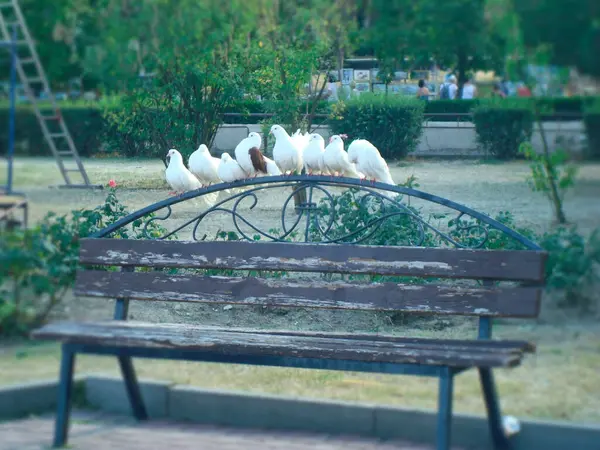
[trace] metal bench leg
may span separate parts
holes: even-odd
[[[439,387],[438,410],[437,437],[437,450],[449,450],[450,448],[451,437],[452,415],[453,387],[453,377],[454,375],[450,368],[443,368],[440,376]]]
[[[490,431],[495,449],[500,450],[506,450],[512,448],[509,440],[504,433],[502,423],[502,418],[492,370],[488,368],[479,368],[479,374],[482,387]]]
[[[60,369],[60,376],[57,405],[57,413],[55,425],[55,431],[53,447],[58,448],[62,447],[66,444],[68,437],[69,420],[71,407],[71,403],[75,358],[75,354],[67,345],[63,345],[62,350],[62,357]]]
[[[134,416],[139,420],[145,420],[149,418],[143,400],[131,357],[125,356],[119,356],[118,359],[126,387],[127,392]]]

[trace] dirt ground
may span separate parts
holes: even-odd
[[[596,318],[556,309],[554,296],[544,298],[543,314],[538,321],[521,320],[499,321],[494,333],[498,337],[533,340],[539,347],[538,353],[515,371],[500,371],[499,382],[509,413],[536,417],[568,419],[583,422],[600,422],[600,378],[596,375],[600,362],[600,326]],[[394,377],[221,365],[144,361],[139,366],[142,375],[205,386],[408,405],[419,407],[435,407],[435,387],[433,381],[409,377]],[[135,302],[131,310],[132,319],[154,322],[185,322],[228,326],[338,331],[342,330],[390,333],[402,335],[457,337],[475,337],[475,320],[451,318],[426,319],[377,313],[276,309],[272,311],[257,307],[233,307]],[[501,211],[510,211],[518,224],[542,232],[552,226],[551,206],[541,194],[531,192],[525,181],[530,170],[525,162],[495,163],[462,160],[405,162],[391,167],[395,182],[402,182],[410,175],[417,176],[420,190],[446,198],[493,216]],[[56,189],[47,186],[61,184],[61,177],[52,159],[17,159],[15,178],[17,188],[27,193],[31,207],[31,218],[34,223],[51,210],[61,214],[79,208],[90,208],[103,203],[107,191]],[[160,161],[86,160],[85,164],[92,181],[106,185],[111,178],[118,183],[118,197],[132,211],[167,198],[168,191],[163,179],[164,164]],[[580,165],[579,179],[573,191],[568,192],[565,205],[567,217],[585,233],[600,225],[600,164]],[[0,349],[0,383],[55,374],[58,355],[56,346],[42,349]],[[289,192],[261,194],[254,210],[240,207],[259,229],[282,228],[280,212]],[[86,319],[111,317],[112,302],[95,299],[74,299],[70,295],[56,316]],[[466,374],[457,385],[457,411],[482,413],[482,407],[479,388],[474,374]],[[170,230],[198,215],[198,205],[188,202],[174,207],[172,218],[165,223]],[[221,215],[205,220],[197,233],[212,235],[218,230],[234,230],[229,216]],[[117,366],[104,358],[83,358],[78,370],[89,371],[114,372]],[[443,208],[415,201],[427,213],[442,212]],[[23,351],[36,357],[18,359],[14,355]],[[190,230],[178,234],[181,238],[190,238]],[[5,170],[0,166],[0,184]]]

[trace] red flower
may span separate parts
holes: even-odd
[[[110,179],[112,180],[109,180],[108,186],[112,188],[115,188],[117,185],[116,181],[114,179]]]

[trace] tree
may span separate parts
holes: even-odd
[[[472,70],[497,68],[504,61],[503,40],[490,26],[490,22],[486,15],[486,0],[447,0],[443,2],[432,0],[422,0],[417,27],[427,30],[426,36],[418,45],[431,47],[435,61],[446,66],[455,66],[458,75],[459,87],[466,81],[468,72]]]
[[[226,7],[208,2],[201,3],[196,0],[181,0],[176,5],[166,0],[144,3],[136,12],[136,20],[140,23],[147,21],[145,28],[131,30],[131,35],[145,50],[138,53],[138,65],[154,74],[144,82],[138,82],[125,98],[122,112],[108,117],[110,121],[118,130],[117,135],[126,142],[132,142],[130,154],[141,152],[161,157],[168,148],[177,148],[187,155],[201,143],[210,146],[222,121],[222,114],[240,99],[249,78],[247,59],[248,53],[247,37],[254,29],[256,19],[252,5],[245,5],[242,0],[230,1]],[[112,45],[118,47],[120,43],[108,42],[108,48]]]
[[[559,65],[576,67],[580,72],[600,78],[600,59],[598,53],[600,46],[600,2],[593,0],[511,0],[514,9],[520,21],[520,28],[524,44],[527,50],[535,52],[539,56],[544,55],[547,63]]]

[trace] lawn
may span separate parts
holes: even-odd
[[[526,359],[524,365],[514,370],[498,370],[497,375],[505,412],[516,416],[563,419],[580,422],[600,423],[600,376],[600,326],[595,318],[556,309],[555,298],[544,298],[542,316],[538,321],[501,321],[494,336],[515,339],[530,339],[538,344],[538,353]],[[408,377],[210,364],[151,361],[139,360],[136,364],[142,377],[167,380],[177,383],[228,389],[398,405],[410,407],[435,408],[437,388],[434,380]],[[507,210],[512,212],[519,226],[526,226],[542,232],[550,227],[552,218],[550,206],[543,196],[531,192],[525,182],[529,169],[525,162],[491,163],[472,161],[415,161],[392,166],[392,174],[397,183],[412,175],[417,176],[421,190],[444,197],[492,215]],[[447,319],[398,322],[383,314],[351,312],[305,311],[271,314],[237,306],[232,309],[202,305],[192,306],[145,303],[131,306],[134,319],[164,322],[188,322],[230,326],[267,326],[285,328],[336,331],[346,330],[447,337],[475,337],[475,323],[471,320]],[[103,202],[106,191],[48,189],[62,182],[53,160],[17,158],[15,175],[16,187],[28,194],[34,223],[50,211],[65,213],[73,209],[95,206]],[[163,179],[164,164],[158,160],[85,160],[92,182],[106,184],[110,178],[118,181],[118,197],[132,210],[166,198],[167,189]],[[58,346],[50,344],[14,343],[0,347],[0,385],[57,376],[59,357]],[[600,164],[580,165],[579,181],[566,198],[566,216],[586,234],[600,223]],[[456,388],[456,411],[482,414],[484,410],[476,373],[471,372],[458,376]],[[90,318],[109,318],[112,304],[100,300],[69,298],[57,312],[57,317]],[[117,373],[116,363],[108,358],[80,357],[77,367],[78,373]],[[256,209],[262,225],[276,224],[284,195],[267,197]],[[174,215],[174,223],[197,214],[192,205]],[[216,219],[206,226],[208,231],[222,228],[222,224]],[[0,184],[6,170],[0,165]]]

